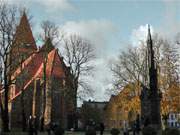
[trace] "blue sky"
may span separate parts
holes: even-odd
[[[161,35],[166,37],[171,38],[180,30],[180,1],[156,0],[5,0],[11,3],[16,4],[21,7],[29,8],[29,14],[33,16],[33,31],[35,36],[40,30],[40,23],[44,20],[50,20],[59,26],[67,33],[76,33],[89,40],[90,40],[96,49],[97,56],[97,60],[95,62],[96,67],[95,82],[93,82],[93,86],[95,90],[96,96],[93,98],[96,100],[103,100],[108,96],[104,94],[105,89],[106,89],[111,85],[111,81],[112,77],[108,67],[110,62],[118,55],[120,51],[125,50],[130,44],[138,46],[138,40],[143,40],[146,38],[147,30],[147,24],[151,25],[153,30]]]

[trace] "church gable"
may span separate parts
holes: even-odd
[[[12,79],[16,78],[17,80],[15,94],[16,92],[15,97],[20,94],[20,86],[18,85],[22,85],[24,86],[21,86],[25,91],[29,85],[37,78],[39,78],[43,79],[43,71],[44,65],[43,67],[44,57],[43,52],[39,51],[40,52],[37,52],[31,56],[25,61],[22,63],[23,67],[20,71],[20,67],[18,67],[16,71],[14,73],[12,77]],[[65,78],[65,73],[63,65],[63,62],[62,62],[56,49],[53,50],[47,54],[46,72],[46,76],[47,78],[52,77],[60,79],[61,78]],[[23,84],[22,84],[22,80],[23,80]],[[17,83],[20,81],[21,83]]]
[[[65,69],[64,65],[63,60],[59,55],[57,50],[55,50],[54,60],[53,65],[52,76],[61,77],[61,78],[65,78]]]

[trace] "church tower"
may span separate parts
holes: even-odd
[[[31,29],[27,16],[25,12],[23,12],[23,14],[20,20],[20,22],[16,29],[16,31],[13,44],[11,48],[11,58],[13,69],[11,70],[15,70],[19,64],[23,62],[26,59],[33,53],[37,51],[36,43],[35,42]]]

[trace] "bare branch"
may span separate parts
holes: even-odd
[[[65,48],[64,46],[65,51],[65,55],[64,57],[65,61],[70,68],[70,71],[73,77],[73,80],[74,88],[76,92],[76,97],[78,93],[77,91],[80,86],[84,91],[84,93],[89,93],[88,91],[92,90],[89,86],[86,79],[86,81],[85,81],[79,78],[82,78],[82,76],[87,76],[91,74],[93,68],[92,61],[95,57],[94,52],[94,50],[91,44],[86,40],[76,35],[72,35],[68,38],[64,39]]]
[[[125,52],[121,52],[121,53],[118,60],[114,62],[111,68],[111,70],[114,76],[114,87],[119,91],[120,89],[128,84],[137,83],[137,82],[144,85],[145,86],[147,85],[146,81],[148,77],[148,71],[146,55],[147,50],[146,49],[146,43],[142,42],[140,43],[143,44],[139,47],[136,47],[130,48]],[[178,83],[179,77],[180,74],[178,70],[179,64],[179,58],[180,58],[177,47],[173,44],[164,39],[161,38],[156,35],[153,38],[154,47],[155,55],[155,59],[158,70],[159,76],[159,84],[161,89],[167,89],[172,82],[174,82]],[[167,86],[166,88],[162,88],[162,86]],[[163,84],[161,83],[164,82]]]
[[[59,44],[63,39],[65,34],[64,33],[59,27],[52,22],[48,20],[44,21],[41,23],[42,33],[39,34],[39,39],[44,42],[48,39],[50,39],[53,43],[55,46]]]

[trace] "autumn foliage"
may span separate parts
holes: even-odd
[[[107,114],[106,122],[108,127],[110,128],[114,127],[116,128],[123,127],[123,121],[128,121],[128,123],[129,123],[133,122],[136,118],[137,114],[140,114],[140,102],[139,91],[141,90],[140,86],[136,84],[136,85],[130,84],[132,85],[128,85],[121,90],[118,95],[115,95],[111,96],[109,103],[106,109],[106,116]],[[161,114],[164,115],[166,115],[171,112],[180,112],[180,86],[176,83],[172,83],[169,88],[162,92],[161,110]]]
[[[163,96],[161,104],[161,108],[162,114],[168,114],[170,112],[180,112],[180,86],[176,84],[172,84],[163,94]]]

